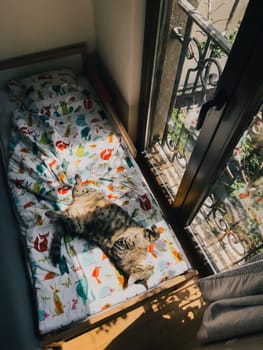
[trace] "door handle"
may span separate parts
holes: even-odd
[[[227,101],[227,95],[225,91],[224,90],[220,90],[216,95],[213,100],[208,101],[202,105],[198,118],[196,126],[196,130],[200,130],[203,124],[207,114],[210,108],[215,108],[215,110],[219,110],[224,106]]]

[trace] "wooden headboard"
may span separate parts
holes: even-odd
[[[37,73],[52,69],[57,69],[63,67],[71,67],[76,74],[86,74],[100,96],[103,103],[114,123],[122,135],[132,155],[136,158],[136,149],[127,132],[112,106],[112,98],[101,79],[97,71],[96,62],[94,64],[94,59],[89,59],[88,56],[87,44],[84,42],[74,44],[56,48],[39,52],[11,58],[0,61],[0,88],[5,88],[8,82],[13,79],[22,78]]]
[[[56,48],[26,55],[10,58],[0,61],[0,88],[5,87],[8,81],[12,79],[23,77],[40,72],[45,70],[61,68],[62,67],[72,67],[75,72],[79,73],[83,73],[85,65],[87,61],[87,46],[85,42],[75,44]]]

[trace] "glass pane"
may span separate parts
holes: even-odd
[[[145,156],[149,163],[151,168],[159,183],[163,188],[169,202],[173,203],[176,193],[199,134],[196,128],[197,119],[202,105],[212,98],[233,43],[241,21],[245,12],[248,1],[232,0],[228,1],[218,0],[209,1],[205,0],[190,2],[198,4],[197,11],[191,11],[192,7],[186,0],[176,2],[182,12],[182,16],[186,16],[186,24],[184,30],[180,27],[173,26],[173,37],[182,43],[182,50],[176,74],[173,95],[174,99],[167,117],[164,132],[160,132],[161,117],[156,118],[152,125],[152,138],[146,151]],[[179,24],[182,20],[178,13],[175,24]],[[170,55],[176,53],[168,50]],[[170,61],[167,57],[165,62]]]
[[[193,235],[199,246],[207,257],[215,271],[221,271],[241,262],[249,255],[255,252],[263,249],[263,123],[262,114],[263,108],[261,107],[251,124],[235,148],[233,153],[228,162],[226,167],[212,188],[210,193],[194,220],[188,229]]]

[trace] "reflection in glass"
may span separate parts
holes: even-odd
[[[220,271],[228,268],[244,260],[247,256],[263,249],[263,131],[262,108],[253,119],[251,124],[239,142],[230,158],[226,167],[212,188],[210,193],[194,220],[188,229],[194,236],[200,247],[208,258],[215,271]]]

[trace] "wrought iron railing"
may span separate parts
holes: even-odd
[[[201,106],[212,97],[223,69],[224,64],[230,52],[232,44],[208,21],[203,18],[186,0],[178,0],[179,5],[188,17],[183,36],[181,28],[175,27],[172,31],[172,36],[181,42],[182,46],[174,87],[172,100],[163,138],[154,140],[148,158],[161,186],[167,196],[168,200],[172,203],[195,144],[199,133],[196,129],[196,124]],[[258,190],[263,194],[263,182],[262,177],[263,165],[263,152],[252,146],[252,142],[261,137],[262,149],[263,149],[263,127],[261,111],[259,112],[232,155],[225,170],[217,183],[213,188],[189,229],[210,261],[215,271],[223,270],[237,263],[253,252],[261,248],[263,243],[263,223],[260,218],[263,214],[263,198],[253,194]],[[251,188],[256,185],[254,181],[258,181],[256,190]],[[251,199],[254,195],[255,199],[252,206]],[[236,7],[238,1],[235,1],[233,8]],[[246,196],[250,197],[250,201],[246,200]]]
[[[179,0],[178,3],[181,8],[187,15],[187,21],[183,35],[181,27],[173,27],[171,31],[171,35],[173,39],[179,40],[182,45],[169,111],[164,133],[162,139],[155,138],[151,145],[151,155],[149,159],[155,169],[156,160],[151,156],[155,153],[162,154],[173,166],[173,175],[160,180],[160,184],[164,189],[165,193],[172,203],[176,192],[199,133],[195,128],[197,119],[201,106],[212,97],[222,72],[222,67],[231,49],[231,45],[219,31],[185,0]],[[156,163],[166,162],[161,155]],[[168,181],[171,180],[172,186]]]
[[[262,111],[259,110],[257,114],[236,147],[224,171],[218,179],[189,229],[195,236],[198,240],[202,248],[204,248],[213,264],[216,271],[225,269],[242,261],[252,254],[263,250],[263,136],[263,128]]]
[[[181,28],[175,27],[172,31],[172,36],[177,39],[182,43],[182,49],[175,80],[172,102],[170,107],[170,111],[162,141],[162,146],[167,146],[168,150],[173,154],[166,152],[169,158],[176,157],[179,166],[185,167],[198,134],[195,129],[197,118],[200,108],[206,101],[212,97],[222,72],[222,65],[229,54],[231,49],[231,45],[219,31],[185,0],[181,0],[177,2],[188,17],[184,35],[181,32]],[[192,35],[198,33],[199,39]],[[193,28],[194,24],[196,28]]]

